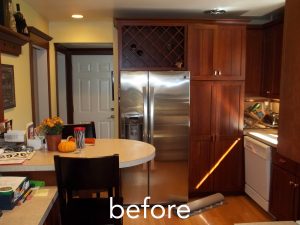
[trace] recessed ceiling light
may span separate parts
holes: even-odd
[[[78,14],[74,14],[73,13],[72,18],[77,19],[82,19],[83,17],[83,15]]]
[[[227,12],[224,10],[218,9],[214,9],[212,10],[208,10],[204,11],[204,13],[212,15],[217,15],[224,14]]]

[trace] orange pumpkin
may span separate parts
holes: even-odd
[[[69,153],[67,152],[72,152],[76,150],[76,146],[75,142],[68,140],[73,137],[68,137],[66,141],[61,141],[59,145],[58,144],[58,149],[60,152]]]

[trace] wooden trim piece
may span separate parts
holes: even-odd
[[[69,124],[73,124],[74,120],[73,109],[73,97],[72,76],[72,56],[69,52],[67,55],[66,53],[66,87],[67,113],[67,123]],[[71,85],[68,85],[69,84]]]
[[[35,121],[35,103],[34,98],[35,94],[34,87],[34,71],[33,66],[34,68],[33,61],[33,47],[30,43],[29,47],[29,51],[30,67],[30,76],[31,90],[31,94],[32,110],[32,120],[35,126],[36,126],[37,121]]]
[[[182,25],[183,26],[189,24],[195,23],[212,24],[238,24],[242,25],[243,24],[247,24],[249,21],[249,19],[221,19],[217,20],[213,19],[178,19],[180,20],[172,19],[128,19],[116,18],[114,21],[114,25],[117,29],[118,28],[123,25],[147,25],[156,26],[160,25],[161,26],[165,25],[170,26],[178,26]]]
[[[3,105],[3,101],[0,101],[0,122],[4,121],[4,112]],[[0,88],[1,86],[0,91],[0,99],[2,99],[2,79],[0,79]],[[1,51],[0,52],[0,67],[1,67]],[[1,69],[1,68],[0,69],[0,78],[2,78]]]
[[[48,41],[48,42],[52,40],[52,37],[51,37],[38,29],[32,26],[28,26],[27,29],[28,27],[29,34],[34,34],[38,36],[46,41]]]
[[[113,55],[113,48],[72,48],[67,50],[73,55]]]
[[[29,38],[26,36],[22,34],[17,33],[10,29],[0,25],[0,39],[3,40],[8,41],[15,44],[21,45],[21,46],[25,44],[29,41]]]
[[[18,56],[21,54],[21,47],[29,41],[29,38],[26,36],[15,32],[10,29],[0,25],[0,52],[9,54],[13,55]]]

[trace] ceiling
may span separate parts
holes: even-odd
[[[115,18],[163,18],[192,19],[210,17],[204,11],[217,8],[226,10],[228,13],[225,15],[217,15],[217,18],[253,18],[251,17],[264,18],[270,15],[270,13],[283,7],[285,0],[24,0],[43,16],[50,21],[70,21],[71,14],[80,14],[84,15],[84,21],[92,21],[101,20],[114,17]]]

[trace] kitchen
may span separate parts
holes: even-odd
[[[196,90],[200,88],[204,90],[207,90],[207,93],[213,92],[217,92],[217,94],[222,94],[218,95],[214,96],[214,100],[218,102],[220,102],[220,96],[221,96],[223,102],[224,98],[223,99],[224,95],[222,95],[230,90],[232,90],[233,86],[235,91],[234,91],[228,96],[225,99],[229,102],[237,101],[239,99],[237,98],[243,99],[243,95],[241,86],[240,85],[242,81],[242,79],[238,78],[237,77],[235,81],[229,81],[233,83],[228,86],[222,86],[220,87],[219,84],[211,82],[212,81],[201,81],[200,82],[201,78],[197,78],[195,84],[191,84],[191,111],[192,113],[194,108],[196,113],[197,109],[192,107],[197,107],[197,104],[209,105],[205,101],[209,101],[208,98],[202,96],[201,100],[201,96],[197,96],[197,94]],[[212,185],[212,181],[210,181],[210,185],[208,185],[208,190],[213,191],[219,191],[218,188],[226,188],[227,190],[228,191],[233,190],[232,188],[238,187],[239,190],[243,189],[243,185],[237,186],[241,182],[237,182],[236,179],[232,179],[228,184],[224,185],[229,180],[223,181],[224,180],[219,181],[217,178],[222,178],[222,174],[216,174],[214,178],[213,178],[216,185]],[[196,131],[195,136],[199,136],[198,134],[202,135],[204,141],[203,143],[210,148],[209,146],[210,138],[212,137],[217,139],[220,140],[221,136],[217,136],[215,131],[209,132],[209,134],[207,133],[197,133],[201,127],[204,129],[202,125],[209,120],[212,121],[212,119],[210,118],[204,117],[206,118],[201,118],[205,121],[201,121],[199,127],[195,127],[195,125],[191,124],[191,132]],[[280,98],[280,111],[282,107],[282,105],[286,106],[282,110],[287,110],[284,114],[281,111],[280,116],[280,120],[284,122],[284,117],[290,117],[287,115],[292,115],[290,114],[294,112],[288,107],[290,107],[287,101],[294,100],[293,104],[297,106],[297,98],[295,97],[295,93],[298,93],[294,91],[294,95],[290,96],[291,94],[292,93],[287,93],[283,95],[290,94],[287,96],[291,97],[283,100],[281,95]],[[287,143],[286,139],[287,140],[293,139],[294,143],[297,143],[297,139],[294,132],[290,131],[290,133],[285,133],[287,132],[282,133],[283,136],[281,136],[280,130],[279,130],[279,146],[280,144],[280,139],[283,138],[282,141],[283,140],[282,144],[283,144]],[[241,171],[237,171],[242,167],[242,165],[239,159],[241,159],[242,155],[238,155],[236,151],[236,153],[235,157],[237,164],[237,169],[235,172],[235,168],[230,167],[230,165],[226,165],[229,169],[232,173],[232,171],[240,177],[243,173]],[[283,148],[282,146],[283,151],[288,158],[297,159],[296,152],[296,147],[295,147],[297,144],[294,145],[291,147],[292,151],[286,151],[284,146]],[[198,100],[200,101],[194,104],[196,105],[193,105],[192,98],[194,92],[195,94],[196,95]],[[229,137],[225,137],[228,138],[223,140],[223,144],[219,144],[222,145],[227,145],[229,144],[224,144],[233,141]],[[212,123],[220,124],[220,118],[216,117],[215,118]],[[236,138],[236,136],[242,135],[239,133],[234,133],[231,138]],[[3,58],[2,60],[2,55],[1,58],[1,62],[6,62],[10,60]],[[197,176],[202,176],[200,175],[195,175],[194,180],[195,178],[195,182],[199,180]],[[195,145],[199,145],[196,142],[199,140],[194,139],[195,142],[191,142],[191,144],[195,143]],[[284,125],[283,127],[285,131],[289,128]],[[222,109],[220,109],[221,111],[219,112],[214,111],[214,113],[221,113]],[[240,130],[244,127],[238,127],[238,130]],[[247,83],[247,72],[246,73],[246,85]],[[291,81],[290,81],[288,88],[289,87],[294,87],[290,85]],[[294,58],[288,60],[288,62],[292,61],[293,59]],[[288,82],[288,78],[287,80],[284,80],[284,82]],[[210,165],[205,165],[208,167],[212,166],[209,164]],[[197,28],[195,24],[195,29],[198,29],[199,27]],[[298,121],[294,121],[295,125]],[[216,152],[216,154],[220,154],[220,152]],[[286,93],[281,91],[280,94],[284,93]],[[6,114],[6,116],[11,116],[8,114]],[[242,115],[239,117],[241,118],[244,116]],[[208,155],[206,155],[206,157],[211,157]],[[291,122],[287,122],[288,125]],[[279,166],[279,169],[283,168]],[[200,100],[204,102],[201,103]],[[247,66],[246,65],[246,69],[247,71]],[[222,89],[216,89],[219,88],[219,87]],[[282,116],[283,114],[283,119],[282,120]],[[50,29],[54,29],[56,28],[52,28]],[[192,70],[192,68],[188,70]],[[222,91],[221,93],[218,91]],[[236,115],[237,117],[240,115]],[[279,125],[279,129],[281,128]],[[205,77],[204,80],[206,79]],[[222,114],[217,114],[220,115]],[[280,169],[279,172],[281,171]],[[234,177],[236,176],[231,176]],[[193,189],[192,192],[194,191]]]

